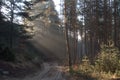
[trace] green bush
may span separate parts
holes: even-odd
[[[110,72],[115,73],[115,72],[120,70],[120,60],[119,49],[116,47],[115,46],[113,41],[109,41],[108,44],[102,44],[101,46],[101,50],[97,57],[96,61],[95,62],[95,68],[96,70],[102,72],[100,71],[108,72],[106,73]]]
[[[79,70],[84,73],[89,73],[93,72],[94,67],[95,66],[91,65],[89,58],[86,56],[84,57],[83,57],[82,61],[79,67]]]
[[[120,77],[120,52],[118,48],[116,47],[115,46],[113,41],[108,41],[108,42],[107,44],[103,44],[102,42],[101,47],[100,53],[96,56],[96,57],[92,63],[91,65],[91,62],[86,55],[82,60],[81,64],[79,66],[79,70],[77,70],[77,74],[78,73],[86,75],[90,76],[89,75],[98,79],[98,80],[105,79],[103,80],[108,80],[114,77]]]

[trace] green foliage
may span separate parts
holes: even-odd
[[[89,75],[95,77],[100,78],[100,80],[104,78],[105,80],[109,78],[111,78],[115,76],[116,78],[116,76],[120,76],[120,56],[119,52],[120,53],[118,48],[116,46],[115,48],[114,42],[110,40],[107,44],[103,44],[102,42],[101,47],[100,53],[97,55],[97,57],[93,63],[92,65],[90,62],[90,61],[86,55],[82,60],[82,62],[79,67],[78,73],[81,73],[85,75]]]
[[[70,74],[73,75],[75,71],[74,71],[72,67],[70,65],[69,70]]]
[[[82,59],[82,62],[80,66],[79,65],[79,70],[84,73],[89,73],[93,71],[93,67],[90,62],[89,58],[86,56]]]
[[[114,42],[113,41],[109,41],[107,45],[106,44],[102,44],[101,46],[101,50],[99,55],[98,53],[97,60],[95,62],[95,66],[96,70],[101,71],[109,72],[109,71],[113,73],[114,73],[118,70],[120,70],[120,60],[119,49],[118,48],[114,46]]]

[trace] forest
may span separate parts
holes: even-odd
[[[58,0],[59,4],[55,6],[55,0],[0,0],[0,80],[58,80],[120,80],[120,0]],[[58,5],[60,9],[56,10],[57,9]],[[35,75],[31,78],[30,75]]]

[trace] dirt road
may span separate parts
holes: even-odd
[[[6,76],[5,80],[66,80],[66,78],[64,74],[65,67],[63,66],[58,65],[58,63],[56,62],[49,62],[47,63],[48,62],[43,63],[42,68],[43,69],[33,74],[31,72],[32,75],[27,76],[23,78],[7,78]]]

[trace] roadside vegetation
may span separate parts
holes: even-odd
[[[79,77],[82,78],[80,77],[85,77],[85,80],[113,80],[111,79],[115,80],[113,79],[118,80],[116,79],[120,78],[120,52],[118,48],[116,47],[115,46],[113,41],[108,41],[108,43],[106,44],[102,43],[100,47],[101,47],[100,51],[93,61],[90,60],[89,57],[85,56],[83,58],[80,65],[78,65],[78,67],[74,69],[73,67],[73,71],[71,73],[79,78]],[[91,77],[93,79],[88,79]]]

